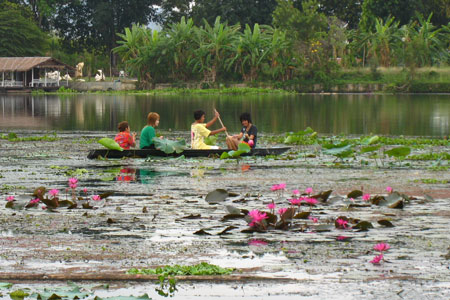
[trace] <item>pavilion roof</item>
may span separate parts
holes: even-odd
[[[66,69],[64,68],[70,69],[74,69],[74,67],[65,64],[51,57],[0,57],[0,72],[15,71],[27,71],[33,68]]]

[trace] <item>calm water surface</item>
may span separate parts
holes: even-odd
[[[446,136],[450,131],[450,95],[369,95],[349,94],[345,95],[221,95],[157,96],[135,95],[47,95],[40,96],[24,95],[0,95],[0,129],[5,131],[16,129],[110,131],[115,131],[118,123],[124,120],[128,120],[133,131],[139,131],[145,125],[147,112],[156,111],[161,115],[160,129],[167,130],[188,131],[193,120],[193,110],[202,109],[207,113],[207,120],[212,119],[214,107],[220,112],[223,121],[231,133],[240,129],[239,118],[240,113],[247,111],[251,113],[254,123],[261,132],[278,133],[302,130],[308,126],[321,133],[367,134],[371,133],[393,135]]]

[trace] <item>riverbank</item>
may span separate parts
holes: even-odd
[[[450,68],[424,68],[418,69],[413,73],[401,68],[380,68],[373,70],[367,68],[343,70],[324,82],[317,82],[301,80],[293,80],[282,82],[223,83],[185,82],[169,83],[155,83],[152,89],[140,89],[138,82],[128,79],[107,78],[104,82],[87,81],[83,82],[75,81],[69,82],[68,88],[64,87],[57,91],[58,94],[66,94],[82,92],[132,94],[237,94],[266,93],[450,93]],[[45,93],[40,90],[33,93]]]

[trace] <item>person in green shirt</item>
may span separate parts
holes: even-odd
[[[155,149],[155,146],[152,139],[156,136],[155,129],[159,124],[160,120],[160,117],[158,113],[154,112],[150,112],[148,115],[147,120],[147,125],[142,129],[140,137],[140,149]]]

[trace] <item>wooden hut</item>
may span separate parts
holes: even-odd
[[[0,88],[7,89],[41,88],[58,88],[60,85],[60,74],[64,72],[67,73],[74,70],[74,68],[59,61],[51,57],[0,57]]]

